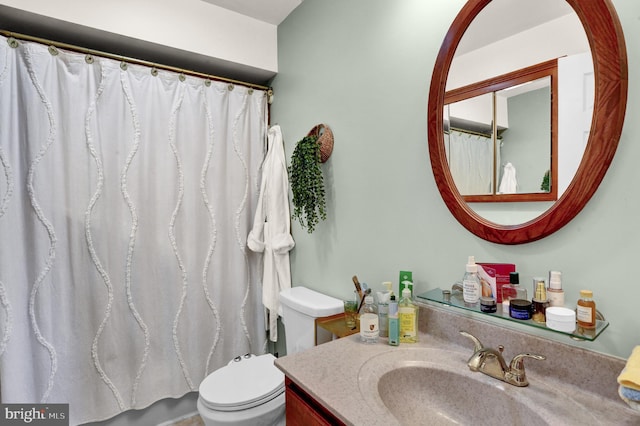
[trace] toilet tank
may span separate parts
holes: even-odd
[[[282,322],[284,326],[287,354],[293,354],[315,346],[315,318],[333,315],[344,311],[343,301],[301,286],[297,286],[280,292],[280,301],[282,309]],[[323,343],[331,340],[332,334],[323,329],[318,329],[318,343]]]

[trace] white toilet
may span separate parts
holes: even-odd
[[[199,413],[206,426],[227,425],[268,426],[285,424],[285,396],[284,375],[274,364],[275,357],[271,354],[259,355],[247,354],[234,358],[225,366],[208,375],[200,385],[197,407]],[[343,304],[340,300],[300,286],[283,291],[280,296],[287,354],[292,354],[313,347],[316,340],[315,319],[343,312]],[[319,344],[331,340],[332,334],[319,328],[317,338]]]

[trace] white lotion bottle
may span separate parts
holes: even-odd
[[[466,305],[474,305],[478,303],[480,295],[481,284],[477,272],[477,267],[474,256],[469,256],[464,277],[463,278],[463,299]]]

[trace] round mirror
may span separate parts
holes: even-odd
[[[588,114],[590,126],[582,132],[586,143],[572,154],[574,165],[570,175],[566,178],[568,167],[558,166],[556,151],[569,143],[563,144],[563,134],[558,135],[553,117],[549,119],[542,133],[550,134],[551,146],[545,148],[550,154],[548,165],[549,177],[539,176],[542,186],[551,185],[557,196],[550,201],[531,201],[531,197],[520,198],[520,194],[497,194],[501,165],[498,151],[500,128],[499,107],[497,101],[493,101],[493,111],[485,121],[489,127],[494,149],[490,194],[497,198],[485,199],[491,195],[483,195],[479,204],[460,192],[451,171],[448,148],[445,138],[451,131],[450,102],[492,93],[493,99],[499,99],[497,94],[504,88],[505,77],[529,68],[533,65],[524,61],[516,70],[491,71],[479,76],[461,78],[452,67],[458,47],[466,52],[473,49],[462,38],[486,7],[492,3],[514,3],[514,0],[468,0],[450,27],[435,64],[431,83],[427,116],[430,159],[435,179],[443,200],[456,219],[471,232],[488,241],[506,244],[520,244],[543,238],[559,229],[575,217],[593,195],[605,174],[615,154],[624,119],[627,91],[627,67],[625,46],[620,24],[610,0],[548,0],[559,3],[557,9],[570,9],[573,18],[583,26],[578,38],[586,36],[590,50],[590,63],[593,68],[592,89],[593,111]],[[486,30],[489,34],[498,26],[506,32],[511,20],[507,15]],[[478,89],[478,81],[489,81],[496,90],[483,91]],[[491,206],[485,211],[498,212],[495,217],[480,211],[485,204]],[[576,53],[568,51],[553,59],[557,61]],[[468,116],[456,117],[456,124],[468,122]],[[539,1],[530,1],[531,5],[547,10]],[[552,82],[550,99],[558,99]],[[555,111],[551,102],[544,111]],[[464,88],[468,89],[466,95],[460,95]],[[526,134],[534,133],[529,127]],[[478,41],[478,37],[471,37],[472,41]],[[558,117],[555,123],[565,119]]]

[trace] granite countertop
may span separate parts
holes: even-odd
[[[365,344],[360,341],[359,335],[353,335],[320,345],[310,350],[290,356],[286,356],[276,360],[276,366],[304,390],[324,406],[330,409],[333,414],[347,424],[360,425],[388,425],[398,423],[390,414],[372,412],[360,390],[359,376],[361,368],[372,358],[384,354],[406,350],[408,345],[391,346],[381,339],[377,344]],[[438,346],[435,340],[431,340],[425,335],[420,335],[420,342],[411,345],[412,349],[433,347]]]
[[[361,425],[389,425],[401,423],[383,404],[377,394],[377,382],[381,375],[397,367],[400,360],[405,364],[409,363],[427,362],[444,365],[458,375],[468,376],[470,380],[503,390],[521,401],[536,400],[538,395],[556,394],[569,397],[567,407],[555,406],[551,412],[538,412],[548,424],[575,425],[601,424],[640,425],[640,413],[629,408],[617,395],[616,377],[625,365],[623,360],[567,345],[461,315],[450,309],[420,303],[420,334],[418,343],[389,346],[384,338],[376,344],[364,344],[357,334],[323,344],[306,351],[277,359],[276,364],[289,378],[346,424]],[[466,363],[473,350],[473,344],[457,332],[462,329],[472,333],[488,347],[505,346],[504,356],[508,364],[514,354],[525,352],[538,353],[548,356],[546,361],[525,361],[530,386],[522,388],[509,385],[480,373],[470,372]],[[491,418],[479,419],[473,424],[494,424],[498,421],[509,425],[510,413],[497,412],[489,414]],[[446,384],[440,392],[451,392],[452,398],[465,389],[447,389]],[[418,399],[421,404],[429,404],[429,398]],[[564,398],[551,398],[560,401]]]

